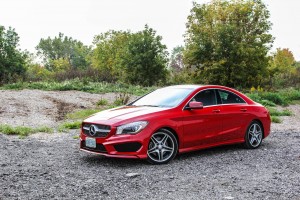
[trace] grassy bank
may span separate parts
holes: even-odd
[[[32,134],[40,132],[50,133],[54,130],[48,127],[44,127],[34,128],[22,126],[13,127],[9,125],[0,125],[0,132],[9,135],[19,135],[20,137],[24,137],[30,135],[28,134]]]
[[[71,80],[67,80],[62,82],[47,82],[43,81],[37,82],[21,82],[3,85],[0,89],[9,89],[13,90],[28,89],[37,89],[51,91],[61,91],[74,90],[87,92],[94,93],[110,93],[108,92],[126,93],[131,94],[139,96],[147,93],[151,91],[155,90],[156,87],[144,87],[136,85],[132,85],[121,83],[94,82],[85,81],[81,81],[78,79]]]

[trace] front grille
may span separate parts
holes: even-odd
[[[93,148],[87,147],[86,148],[85,141],[86,140],[81,141],[81,148],[87,150],[95,152],[103,153],[107,153],[107,151],[104,146],[105,145],[99,144],[97,142],[96,147],[97,148]]]
[[[107,125],[94,124],[90,124],[87,123],[83,124],[82,129],[84,134],[90,137],[106,137],[109,133],[111,129],[111,127]],[[91,130],[91,126],[93,126],[92,131]]]

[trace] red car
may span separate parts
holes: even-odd
[[[124,106],[103,111],[96,114],[83,121],[80,137],[80,149],[86,151],[111,157],[147,159],[150,163],[157,164],[163,164],[168,162],[174,158],[177,154],[222,145],[238,143],[243,143],[246,148],[254,149],[260,146],[263,139],[269,135],[271,122],[269,113],[267,109],[261,105],[253,101],[243,94],[233,89],[224,86],[208,85],[203,86],[193,85],[180,85],[158,89]]]

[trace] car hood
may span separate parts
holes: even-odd
[[[166,110],[171,108],[154,107],[144,106],[122,106],[124,107],[120,107],[102,111],[91,116],[85,120],[83,121],[89,123],[94,123],[105,124],[109,125],[133,118],[140,116],[142,116]]]

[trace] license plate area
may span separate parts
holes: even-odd
[[[85,143],[86,147],[92,148],[96,148],[96,139],[94,138],[86,137]]]

